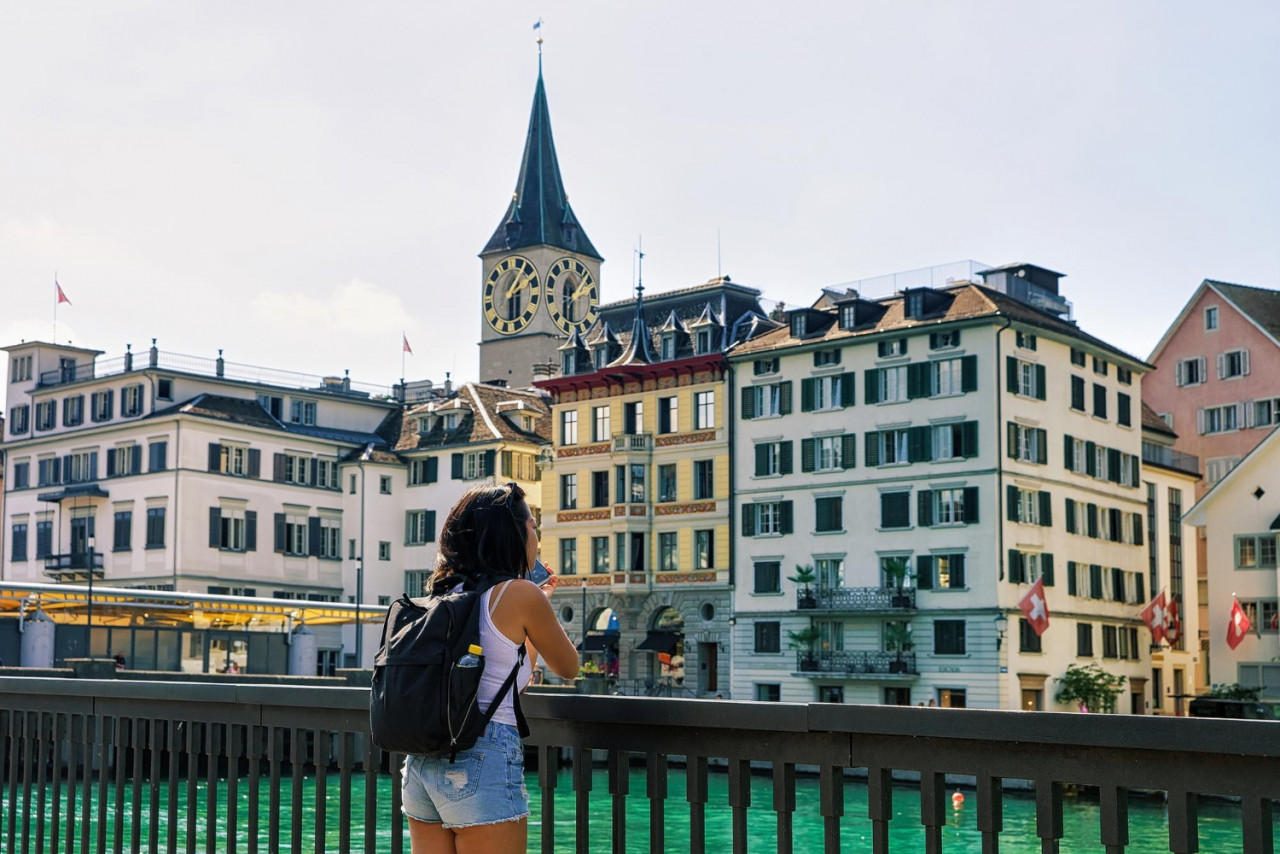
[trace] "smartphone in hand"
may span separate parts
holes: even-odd
[[[542,562],[539,558],[535,563],[534,567],[528,573],[527,578],[539,587],[543,586],[551,577],[551,573]]]

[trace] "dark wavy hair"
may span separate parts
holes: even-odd
[[[499,578],[524,577],[528,571],[526,546],[527,538],[526,522],[532,515],[523,490],[513,482],[505,485],[481,485],[468,490],[453,507],[444,522],[439,538],[436,569],[427,583],[428,591],[434,591],[439,583],[453,576],[460,576],[475,581],[487,576]]]

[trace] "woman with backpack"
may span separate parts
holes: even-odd
[[[541,655],[544,666],[565,679],[578,675],[579,655],[557,620],[549,600],[558,580],[554,574],[540,587],[524,578],[535,563],[539,544],[536,523],[520,486],[477,486],[463,495],[451,510],[440,532],[436,569],[427,586],[431,590],[458,574],[482,587],[492,583],[481,596],[480,641],[485,661],[476,703],[487,710],[518,661],[521,644],[528,650],[514,689],[504,696],[483,735],[472,748],[460,751],[452,764],[447,757],[410,756],[405,761],[402,790],[403,811],[408,816],[412,854],[523,854],[527,847],[528,795],[524,785],[523,748],[517,727],[513,694],[530,683],[532,669]]]

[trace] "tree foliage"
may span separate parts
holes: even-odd
[[[1071,664],[1064,675],[1055,679],[1061,686],[1056,698],[1059,703],[1081,703],[1087,710],[1095,712],[1114,712],[1116,701],[1127,679],[1121,675],[1113,674],[1105,670],[1095,661],[1085,666]]]
[[[1252,701],[1258,701],[1260,689],[1243,686],[1238,683],[1217,685],[1204,696],[1215,699]]]

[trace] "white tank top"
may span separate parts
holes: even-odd
[[[487,710],[516,663],[520,646],[514,643],[495,626],[491,618],[490,600],[497,590],[495,608],[499,606],[503,595],[511,582],[506,582],[483,592],[481,601],[480,642],[485,660],[477,697],[480,710]],[[513,692],[524,690],[530,681],[532,669],[531,662],[526,658],[522,665],[511,693],[507,695],[492,717],[492,721],[517,727],[514,709]]]

